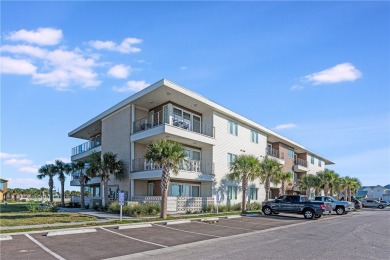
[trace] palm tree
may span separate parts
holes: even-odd
[[[264,186],[266,194],[266,201],[270,200],[269,199],[270,185],[271,181],[277,181],[277,177],[282,171],[282,167],[279,163],[279,162],[273,159],[271,159],[266,156],[264,160],[260,163],[260,178],[262,183],[264,183]]]
[[[226,176],[231,180],[237,180],[241,181],[242,187],[242,213],[246,213],[246,197],[248,186],[248,181],[254,181],[259,175],[259,171],[260,161],[255,156],[251,155],[239,155],[232,163],[230,167],[230,173]]]
[[[70,166],[72,170],[73,174],[74,172],[76,177],[77,175],[80,185],[80,200],[81,208],[85,208],[84,189],[85,186],[90,179],[90,178],[87,174],[85,169],[86,163],[84,160],[78,160],[80,161],[72,162]]]
[[[337,187],[338,182],[340,177],[339,178],[339,174],[338,174],[332,170],[329,170],[329,184],[330,196],[334,196],[334,193]]]
[[[360,187],[361,189],[362,184],[358,178],[355,177],[351,179],[352,183],[351,182],[351,187],[350,196],[353,194],[351,193],[356,194],[357,191]]]
[[[42,179],[46,177],[50,178],[49,179],[48,186],[49,184],[50,202],[53,202],[53,192],[54,184],[53,177],[56,175],[57,171],[55,165],[51,164],[48,164],[41,166],[38,171],[39,173],[37,176],[38,179]]]
[[[64,192],[65,190],[64,186],[65,184],[66,176],[67,174],[68,176],[72,169],[70,165],[70,164],[62,162],[61,160],[56,160],[55,163],[56,168],[57,172],[58,178],[61,184],[61,206],[64,207],[65,207],[65,196]]]
[[[292,179],[293,176],[291,172],[281,172],[279,176],[279,180],[281,181],[282,185],[281,189],[282,191],[282,195],[285,195],[286,187],[285,189],[285,184],[286,182],[290,183]]]
[[[320,182],[319,188],[323,189],[325,197],[326,195],[327,197],[329,190],[329,182],[330,184],[329,177],[330,179],[329,170],[327,169],[323,170],[325,171],[321,171],[317,173],[317,176]]]
[[[170,173],[177,174],[179,170],[180,163],[184,162],[186,155],[184,148],[180,143],[174,142],[170,142],[166,140],[160,140],[149,145],[146,151],[145,156],[146,159],[158,164],[162,167],[161,184],[160,183],[162,196],[161,205],[161,218],[166,220],[167,214],[167,208],[168,190],[170,182]]]
[[[124,164],[122,160],[117,160],[117,155],[111,152],[105,152],[102,157],[97,153],[93,153],[88,160],[90,166],[86,171],[92,176],[96,176],[100,177],[103,184],[103,194],[102,207],[106,207],[108,199],[108,181],[110,180],[110,176],[113,175],[116,180],[123,180],[126,176],[124,169]]]

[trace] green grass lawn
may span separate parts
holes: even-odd
[[[27,207],[28,203],[11,203],[6,205],[4,204],[0,204],[0,226],[18,226],[29,225],[48,224],[59,223],[82,222],[93,221],[97,220],[96,218],[75,213],[64,213],[48,212],[44,212],[30,213]]]

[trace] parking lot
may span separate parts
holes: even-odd
[[[47,236],[47,232],[12,235],[12,240],[6,240],[1,242],[1,255],[3,259],[104,259],[119,256],[138,253],[146,251],[170,247],[206,240],[242,234],[299,223],[310,222],[301,216],[286,216],[281,215],[265,217],[263,216],[253,217],[243,217],[226,219],[220,218],[218,222],[214,223],[210,223],[194,220],[187,223],[165,225],[164,223],[153,223],[148,227],[125,229],[119,229],[115,226],[105,227],[96,227],[90,233],[72,234],[51,236]],[[335,216],[325,216],[322,218],[329,218]]]

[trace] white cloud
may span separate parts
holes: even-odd
[[[92,68],[96,66],[95,59],[87,58],[75,51],[70,51],[58,49],[47,53],[44,60],[51,71],[44,73],[37,73],[33,74],[34,83],[46,85],[55,87],[58,90],[65,90],[72,84],[79,85],[87,88],[96,87],[102,83],[97,78],[97,72],[96,74]]]
[[[331,68],[315,73],[306,76],[303,78],[316,85],[328,83],[327,84],[342,82],[347,81],[354,81],[362,76],[362,73],[351,64],[349,63],[343,63],[335,66]]]
[[[0,51],[5,52],[16,54],[23,54],[34,57],[40,58],[44,58],[47,52],[46,50],[39,47],[37,47],[26,45],[5,45],[0,47]]]
[[[107,73],[108,75],[113,77],[116,78],[126,78],[128,77],[130,73],[131,67],[123,65],[124,64],[118,64],[120,65],[116,65],[110,68]]]
[[[47,187],[47,180],[40,180],[36,178],[8,178],[8,187],[11,188],[24,188],[22,189],[34,187],[38,188],[43,187]]]
[[[20,167],[25,165],[29,165],[33,163],[33,161],[32,160],[24,159],[18,159],[12,158],[14,159],[9,159],[4,161],[4,164],[16,167]]]
[[[285,129],[296,128],[297,126],[297,125],[290,123],[286,124],[282,124],[278,125],[273,129],[277,130],[281,130]]]
[[[0,152],[0,158],[8,159],[9,158],[19,158],[26,157],[26,155],[22,154],[12,154],[8,153]]]
[[[187,66],[182,66],[178,69],[183,70],[189,69],[188,68]]]
[[[142,50],[139,48],[132,45],[139,44],[143,41],[142,40],[137,38],[126,38],[119,44],[114,43],[116,42],[110,41],[99,41],[101,40],[90,41],[89,44],[94,48],[100,50],[102,49],[105,50],[115,51],[123,53],[134,53],[139,52]]]
[[[8,57],[0,57],[0,72],[6,74],[10,74],[29,75],[35,73],[36,69],[37,69],[33,64],[26,60],[22,59],[15,59]]]
[[[292,91],[298,91],[304,89],[304,87],[299,85],[293,85],[291,88]]]
[[[151,84],[144,82],[146,81],[128,81],[125,86],[120,88],[114,87],[114,91],[119,92],[137,92],[149,86]]]
[[[18,169],[20,172],[24,172],[36,174],[38,173],[39,167],[35,166],[37,167],[22,167]]]
[[[6,37],[6,39],[13,41],[23,41],[34,44],[43,45],[56,45],[61,41],[62,37],[62,30],[58,29],[50,28],[38,28],[37,30],[33,30],[29,31],[24,29],[17,31],[9,33]]]

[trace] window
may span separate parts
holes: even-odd
[[[291,158],[294,158],[294,149],[293,148],[289,148],[288,152],[288,156]]]
[[[258,188],[250,188],[250,200],[257,200],[258,198]]]
[[[258,144],[258,133],[252,130],[251,133],[251,142],[254,143]]]
[[[311,156],[311,164],[314,164],[314,156]]]
[[[229,168],[230,166],[235,160],[237,156],[237,155],[229,153],[228,154],[227,160]]]
[[[228,130],[230,134],[237,136],[238,134],[238,124],[234,122],[230,121],[228,121]]]
[[[228,186],[228,191],[227,198],[230,199],[237,199],[237,186]]]
[[[318,166],[321,166],[322,162],[319,158],[318,162]]]
[[[173,125],[182,128],[190,130],[196,132],[201,133],[201,117],[193,114],[193,113],[184,110],[176,107],[173,107],[173,116],[172,121],[173,119]]]
[[[154,183],[148,183],[147,196],[154,196],[153,193],[154,187]]]
[[[200,197],[200,186],[198,185],[187,184],[181,183],[171,183],[170,187],[169,188],[169,196],[174,196],[179,197],[177,196],[184,197]]]

